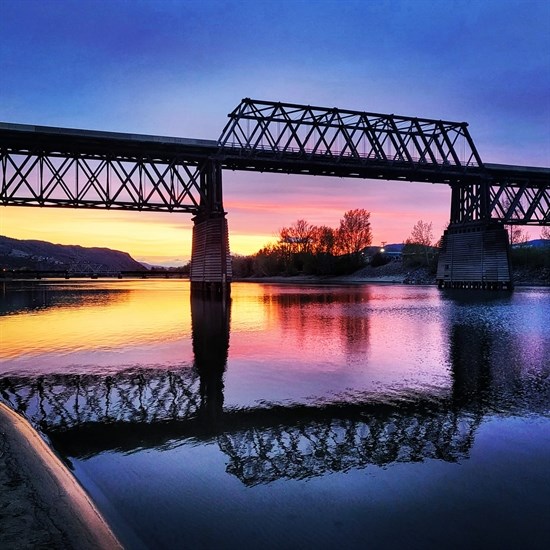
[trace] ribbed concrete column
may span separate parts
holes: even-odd
[[[494,289],[512,289],[512,284],[509,251],[508,233],[502,224],[494,222],[470,222],[461,224],[451,224],[444,234],[442,246],[438,260],[437,281],[440,288],[471,288]]]
[[[232,269],[229,245],[227,221],[224,214],[217,214],[208,216],[197,216],[194,220],[190,277],[192,291],[198,290],[213,294],[227,293],[232,277]]]

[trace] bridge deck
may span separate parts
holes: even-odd
[[[308,131],[322,132],[312,148],[307,138],[283,141],[272,132],[252,131],[245,141],[237,131],[224,132],[218,141],[4,123],[0,123],[1,202],[6,205],[125,209],[198,213],[214,198],[220,203],[211,208],[221,209],[221,182],[218,178],[220,169],[247,171],[448,184],[460,190],[453,201],[452,223],[490,218],[513,224],[550,224],[550,168],[481,163],[477,153],[465,161],[458,157],[449,136],[440,129],[423,129],[418,119],[408,119],[406,123],[416,125],[414,129],[400,129],[391,114],[383,127],[366,129],[363,138],[373,146],[365,156],[354,143],[354,133],[345,124],[337,130],[346,133],[348,141],[338,149],[336,135],[331,140],[321,126]],[[297,121],[285,131],[297,137]],[[327,122],[327,128],[333,130],[334,122]],[[437,146],[429,144],[438,140],[442,141]],[[467,131],[459,124],[461,133]]]
[[[485,172],[495,181],[514,183],[519,183],[528,182],[531,187],[548,187],[550,184],[550,168],[544,167],[539,167],[521,166],[486,163],[484,165]]]
[[[210,140],[101,131],[6,123],[0,122],[0,147],[5,147],[22,151],[65,154],[76,153],[83,155],[94,155],[113,154],[131,158],[137,155],[154,157],[159,156],[163,158],[183,155],[194,158],[204,158],[216,151],[218,146],[216,141]]]

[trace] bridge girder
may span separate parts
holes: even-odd
[[[491,217],[507,224],[540,225],[550,225],[550,168],[543,168],[533,169],[487,164],[486,169],[490,177],[489,194],[489,202],[488,206]]]
[[[456,224],[486,220],[496,220],[508,225],[550,225],[550,187],[533,186],[527,181],[515,183],[483,181],[477,184],[461,185],[452,185],[451,218],[451,223]]]

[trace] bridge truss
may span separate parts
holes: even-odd
[[[229,120],[218,141],[124,134],[9,124],[0,124],[0,203],[6,205],[120,209],[150,211],[184,212],[193,215],[223,214],[222,193],[222,169],[441,183],[452,186],[451,223],[459,223],[483,220],[495,220],[509,224],[550,225],[550,169],[483,164],[465,123],[254,100],[246,98],[229,116]]]
[[[5,205],[119,209],[125,210],[183,212],[195,215],[207,206],[213,193],[210,183],[216,179],[216,166],[207,158],[213,142],[98,132],[5,124],[0,126],[1,203]]]
[[[496,220],[509,224],[550,225],[550,169],[483,164],[465,123],[373,113],[253,100],[247,98],[233,111],[219,141],[220,146],[227,156],[223,158],[224,165],[232,169],[440,183],[452,185],[451,223],[459,223],[486,220]]]
[[[507,224],[536,225],[550,225],[550,169],[507,166],[492,164],[485,164],[486,175],[478,183],[466,185],[454,185],[451,208],[451,223],[458,223],[488,219],[498,220]]]
[[[434,172],[434,167],[443,174],[448,171],[455,177],[463,168],[481,166],[481,160],[467,129],[467,123],[462,123],[346,110],[253,100],[246,97],[232,113],[219,141],[222,147],[239,150],[240,154],[251,159],[268,159],[276,162],[285,158],[316,163],[325,161],[348,167],[350,176],[354,175],[353,168],[362,169],[372,166],[399,168],[422,174],[427,164]]]

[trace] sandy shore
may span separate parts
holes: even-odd
[[[122,547],[87,495],[72,475],[27,421],[0,402],[0,548],[13,550],[33,548],[64,549],[117,549]]]

